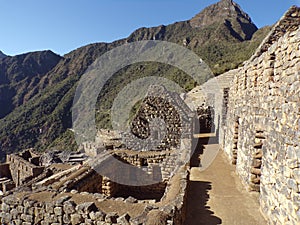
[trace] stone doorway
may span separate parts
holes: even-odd
[[[196,130],[196,133],[214,133],[215,131],[215,126],[214,121],[215,111],[213,107],[211,106],[206,106],[203,104],[197,108],[198,121],[196,123],[199,127],[197,128],[198,132]]]

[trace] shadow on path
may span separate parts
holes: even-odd
[[[247,191],[237,175],[235,166],[229,164],[223,152],[219,151],[219,144],[208,144],[203,146],[203,143],[207,143],[207,141],[201,137],[197,144],[197,149],[193,155],[191,163],[189,183],[187,197],[186,216],[185,225],[216,225],[220,224],[227,225],[264,225],[268,223],[263,217],[260,211],[259,201],[258,203],[259,194]],[[204,170],[198,166],[199,164],[203,166],[206,162],[205,156],[207,152],[213,152],[217,154],[210,165]]]
[[[200,157],[203,153],[204,147],[203,145],[207,143],[208,140],[207,139],[193,138],[193,146],[194,152],[192,154],[190,161],[190,167],[197,167],[201,166]]]
[[[185,225],[215,225],[222,224],[222,220],[220,218],[213,215],[214,214],[207,205],[208,199],[209,201],[209,196],[208,191],[212,189],[211,182],[194,181],[190,181],[187,199],[187,206],[186,210],[187,210]]]
[[[217,137],[212,135],[210,137],[206,137],[194,138],[193,139],[192,145],[193,144],[192,148],[194,151],[192,154],[190,161],[190,167],[201,167],[201,162],[200,157],[204,152],[204,145],[210,144],[214,144],[218,143]],[[205,135],[207,134],[202,134]],[[208,133],[207,135],[209,135]]]
[[[200,181],[194,180],[190,180],[189,183],[187,199],[186,218],[185,225],[215,225],[222,224],[222,220],[214,215],[214,212],[210,210],[210,208],[207,204],[209,197],[209,192],[212,188],[211,182]],[[203,138],[199,133],[199,137],[193,139],[193,149],[195,149],[191,157],[190,163],[190,167],[201,167],[201,163],[200,156],[204,154],[205,147],[203,147],[209,143],[217,143],[215,136],[208,137],[204,134]]]

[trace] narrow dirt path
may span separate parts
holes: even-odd
[[[186,225],[215,225],[219,224],[230,225],[266,225],[267,223],[263,217],[259,209],[258,197],[259,193],[251,192],[246,191],[235,172],[235,167],[229,164],[225,157],[223,152],[219,151],[214,161],[207,169],[203,171],[198,167],[191,167],[190,184],[187,202],[187,212]],[[213,148],[219,148],[219,146],[215,144],[216,145],[204,145],[202,151],[209,150]]]

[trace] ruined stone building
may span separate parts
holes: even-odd
[[[39,165],[39,156],[33,154],[31,150],[26,150],[19,154],[12,154],[7,156],[6,163],[0,165],[0,175],[1,181],[0,179],[1,190],[5,192],[10,190],[15,187],[17,187],[25,183],[29,180],[40,175],[45,168]]]
[[[194,123],[195,115],[182,99],[179,94],[167,91],[165,87],[158,85],[154,85],[149,87],[147,95],[143,101],[137,114],[131,124],[131,131],[129,134],[125,134],[125,146],[130,149],[147,150],[166,150],[182,148],[182,141],[185,139],[191,139]]]
[[[210,80],[201,86],[196,88],[188,94],[188,105],[195,110],[195,102],[199,100],[198,105],[202,102],[215,108],[214,122],[216,126],[216,132],[221,148],[236,167],[236,171],[247,190],[260,192],[260,207],[265,216],[271,224],[300,224],[300,135],[300,46],[300,9],[296,7],[291,7],[274,27],[256,51],[250,60],[246,61],[243,66],[235,70],[230,71]]]
[[[235,71],[234,79],[227,95],[228,101],[226,108],[227,115],[224,122],[223,131],[220,143],[231,161],[236,165],[236,170],[241,179],[249,190],[260,191],[260,203],[262,211],[272,224],[300,224],[300,218],[300,128],[300,26],[300,8],[292,7],[274,27],[249,61],[245,62],[243,67]]]
[[[10,155],[7,160],[7,164],[25,161],[32,166],[31,170],[22,166],[17,169],[10,168],[10,178],[16,181],[17,186],[22,186],[22,188],[13,190],[15,194],[5,189],[5,197],[1,199],[2,209],[0,216],[2,223],[8,224],[12,221],[18,224],[81,224],[142,224],[150,220],[155,220],[160,217],[169,223],[182,224],[184,220],[185,201],[187,188],[188,174],[186,166],[189,160],[192,143],[192,132],[195,115],[184,102],[178,94],[169,92],[163,86],[151,86],[131,124],[131,133],[126,133],[120,136],[117,131],[99,131],[100,139],[97,143],[84,143],[83,148],[90,157],[83,165],[74,163],[74,157],[66,157],[63,153],[47,152],[38,158],[30,155]],[[39,172],[43,172],[42,176],[36,173],[30,173],[37,168],[32,163],[45,165]],[[23,181],[25,175],[27,182]],[[18,178],[21,173],[23,178]],[[124,143],[120,144],[121,138]],[[28,169],[30,174],[25,173]],[[136,151],[137,146],[140,151]]]
[[[270,224],[300,224],[300,68],[300,8],[292,7],[273,28],[252,57],[239,68],[228,72],[210,80],[188,93],[184,103],[178,94],[171,93],[160,86],[151,87],[131,125],[131,133],[120,135],[113,132],[111,139],[107,131],[101,133],[108,138],[100,147],[93,143],[87,143],[83,146],[90,157],[83,165],[77,164],[63,163],[42,167],[37,156],[29,152],[22,154],[8,156],[7,163],[0,165],[0,187],[4,194],[0,201],[1,207],[0,216],[2,224],[65,224],[146,224],[150,221],[160,220],[164,224],[183,224],[186,216],[186,201],[189,182],[189,159],[192,147],[192,136],[195,131],[196,109],[204,103],[214,109],[212,117],[214,126],[213,132],[227,158],[235,165],[236,171],[247,190],[259,192],[260,208]],[[144,151],[135,151],[136,146]],[[16,186],[27,188],[12,189]],[[139,185],[142,180],[147,185]],[[132,182],[129,186],[124,180]],[[125,142],[120,144],[121,139]]]

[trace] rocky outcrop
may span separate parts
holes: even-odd
[[[247,40],[251,39],[253,34],[257,31],[257,27],[251,20],[248,14],[243,11],[239,5],[231,0],[221,0],[221,1],[204,9],[204,10],[195,16],[190,22],[192,26],[197,28],[206,27],[213,24],[218,23],[224,23],[235,37],[240,40]]]

